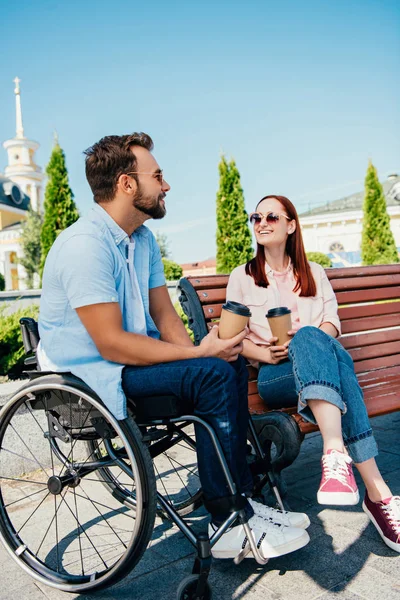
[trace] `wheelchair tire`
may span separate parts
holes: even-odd
[[[180,584],[177,590],[177,600],[192,600],[196,598],[195,593],[199,576],[197,575],[191,575],[183,579]],[[200,599],[198,600],[212,600],[212,591],[210,585],[207,580],[205,586],[205,590]]]
[[[132,419],[117,421],[88,387],[75,377],[61,374],[43,376],[25,384],[5,405],[0,414],[0,538],[11,557],[29,574],[42,583],[63,591],[85,593],[107,587],[119,581],[133,569],[143,555],[152,535],[156,511],[156,490],[154,473],[148,449],[142,444],[140,432]],[[124,447],[124,466],[129,465],[135,506],[124,506],[105,491],[99,480],[91,475],[105,465],[119,465],[122,461],[113,449],[112,442],[117,437]],[[87,439],[95,439],[104,446],[100,462],[87,453]]]

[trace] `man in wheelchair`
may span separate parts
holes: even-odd
[[[309,537],[305,530],[309,523],[307,515],[275,510],[252,499],[253,479],[246,460],[248,418],[246,365],[240,354],[245,331],[230,340],[220,340],[217,326],[195,348],[172,304],[166,287],[160,251],[153,235],[143,224],[150,218],[161,219],[166,215],[166,195],[170,188],[152,152],[153,142],[144,132],[129,135],[105,137],[86,151],[86,175],[94,197],[94,204],[89,214],[61,233],[48,254],[44,271],[39,324],[40,340],[37,355],[42,370],[72,372],[93,389],[116,418],[127,418],[126,398],[175,397],[185,411],[205,420],[215,431],[237,490],[236,496],[231,494],[211,439],[204,427],[196,426],[196,443],[199,472],[206,506],[211,514],[210,535],[227,519],[233,510],[243,509],[259,550],[265,559],[297,550],[308,543]],[[244,523],[235,521],[221,536],[212,549],[213,556],[223,558],[235,558],[247,544]]]

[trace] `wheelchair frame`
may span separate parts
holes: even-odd
[[[251,551],[257,563],[263,565],[269,561],[262,556],[247,520],[246,515],[243,509],[245,501],[242,496],[238,494],[219,441],[212,427],[195,415],[186,414],[178,417],[146,419],[142,422],[139,418],[135,420],[138,428],[157,427],[170,424],[179,425],[187,423],[196,424],[204,428],[210,437],[230,493],[231,514],[209,539],[208,533],[202,532],[196,535],[174,508],[171,502],[158,491],[156,493],[157,501],[164,511],[196,549],[197,553],[193,567],[192,576],[182,582],[178,594],[178,599],[205,600],[212,597],[207,580],[211,565],[211,549],[237,518],[243,526],[248,540],[245,546],[234,560],[235,564],[239,564]],[[249,431],[254,450],[258,458],[255,471],[262,476],[256,487],[260,489],[268,482],[282,511],[284,507],[273,474],[269,469],[266,457],[260,442],[253,421],[249,418]],[[32,401],[40,392],[57,388],[57,384],[46,381],[46,374],[37,371],[32,373],[34,377],[30,384],[20,389],[9,401],[0,414],[0,427],[8,406],[25,391]],[[39,339],[36,321],[25,318],[20,320],[25,351],[29,355],[26,361],[27,366],[33,366],[37,363],[35,354]],[[82,382],[82,386],[74,386],[75,377],[65,374],[55,374],[54,377],[61,376],[71,381],[69,390],[78,396],[87,396],[95,404],[101,403],[104,412],[108,413],[108,418],[112,423],[115,419],[94,392]],[[10,549],[0,530],[0,538],[11,556],[24,568],[21,558],[23,551]],[[50,586],[69,591],[80,591],[76,586],[61,586],[53,581],[39,579]],[[107,457],[118,463],[118,457],[109,443]],[[82,478],[95,470],[94,462],[86,471],[78,473]],[[93,590],[103,586],[96,586],[95,581],[89,590]],[[99,468],[103,468],[107,461],[99,462]],[[104,586],[114,584],[114,580],[102,585]],[[68,385],[64,385],[63,390],[68,390]],[[36,575],[25,567],[32,576]],[[89,591],[86,585],[82,591]],[[133,470],[128,466],[131,476]],[[137,441],[143,445],[142,440]],[[136,479],[134,473],[132,479]]]

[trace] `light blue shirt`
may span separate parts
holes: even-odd
[[[144,307],[147,336],[159,339],[160,335],[149,311],[149,289],[165,285],[165,279],[160,250],[152,232],[145,226],[139,227],[130,238],[135,241],[134,264],[143,307],[138,305],[138,297],[135,301],[127,260],[129,256],[129,237],[100,205],[95,204],[88,214],[61,233],[53,245],[47,257],[44,271],[39,321],[39,328],[42,350],[57,371],[69,371],[84,380],[98,395],[117,419],[126,418],[126,399],[122,389],[121,376],[123,365],[104,360],[79,318],[75,309],[86,305],[115,302],[119,303],[123,319],[123,329],[134,333]]]

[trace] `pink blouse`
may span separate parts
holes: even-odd
[[[292,319],[293,325],[296,330],[303,326],[309,325],[318,327],[324,322],[331,322],[340,334],[341,331],[336,297],[324,269],[316,263],[310,262],[310,266],[316,285],[317,291],[315,297],[301,297],[298,292],[292,292],[295,285],[292,269],[290,265],[286,273],[276,273],[266,264],[266,269],[269,285],[266,289],[256,286],[253,278],[245,273],[245,265],[241,265],[233,270],[230,276],[227,288],[227,299],[239,302],[246,305],[250,308],[252,315],[249,322],[249,332],[248,339],[259,345],[265,345],[272,336],[266,316],[267,311],[271,308],[286,306],[292,310]]]

